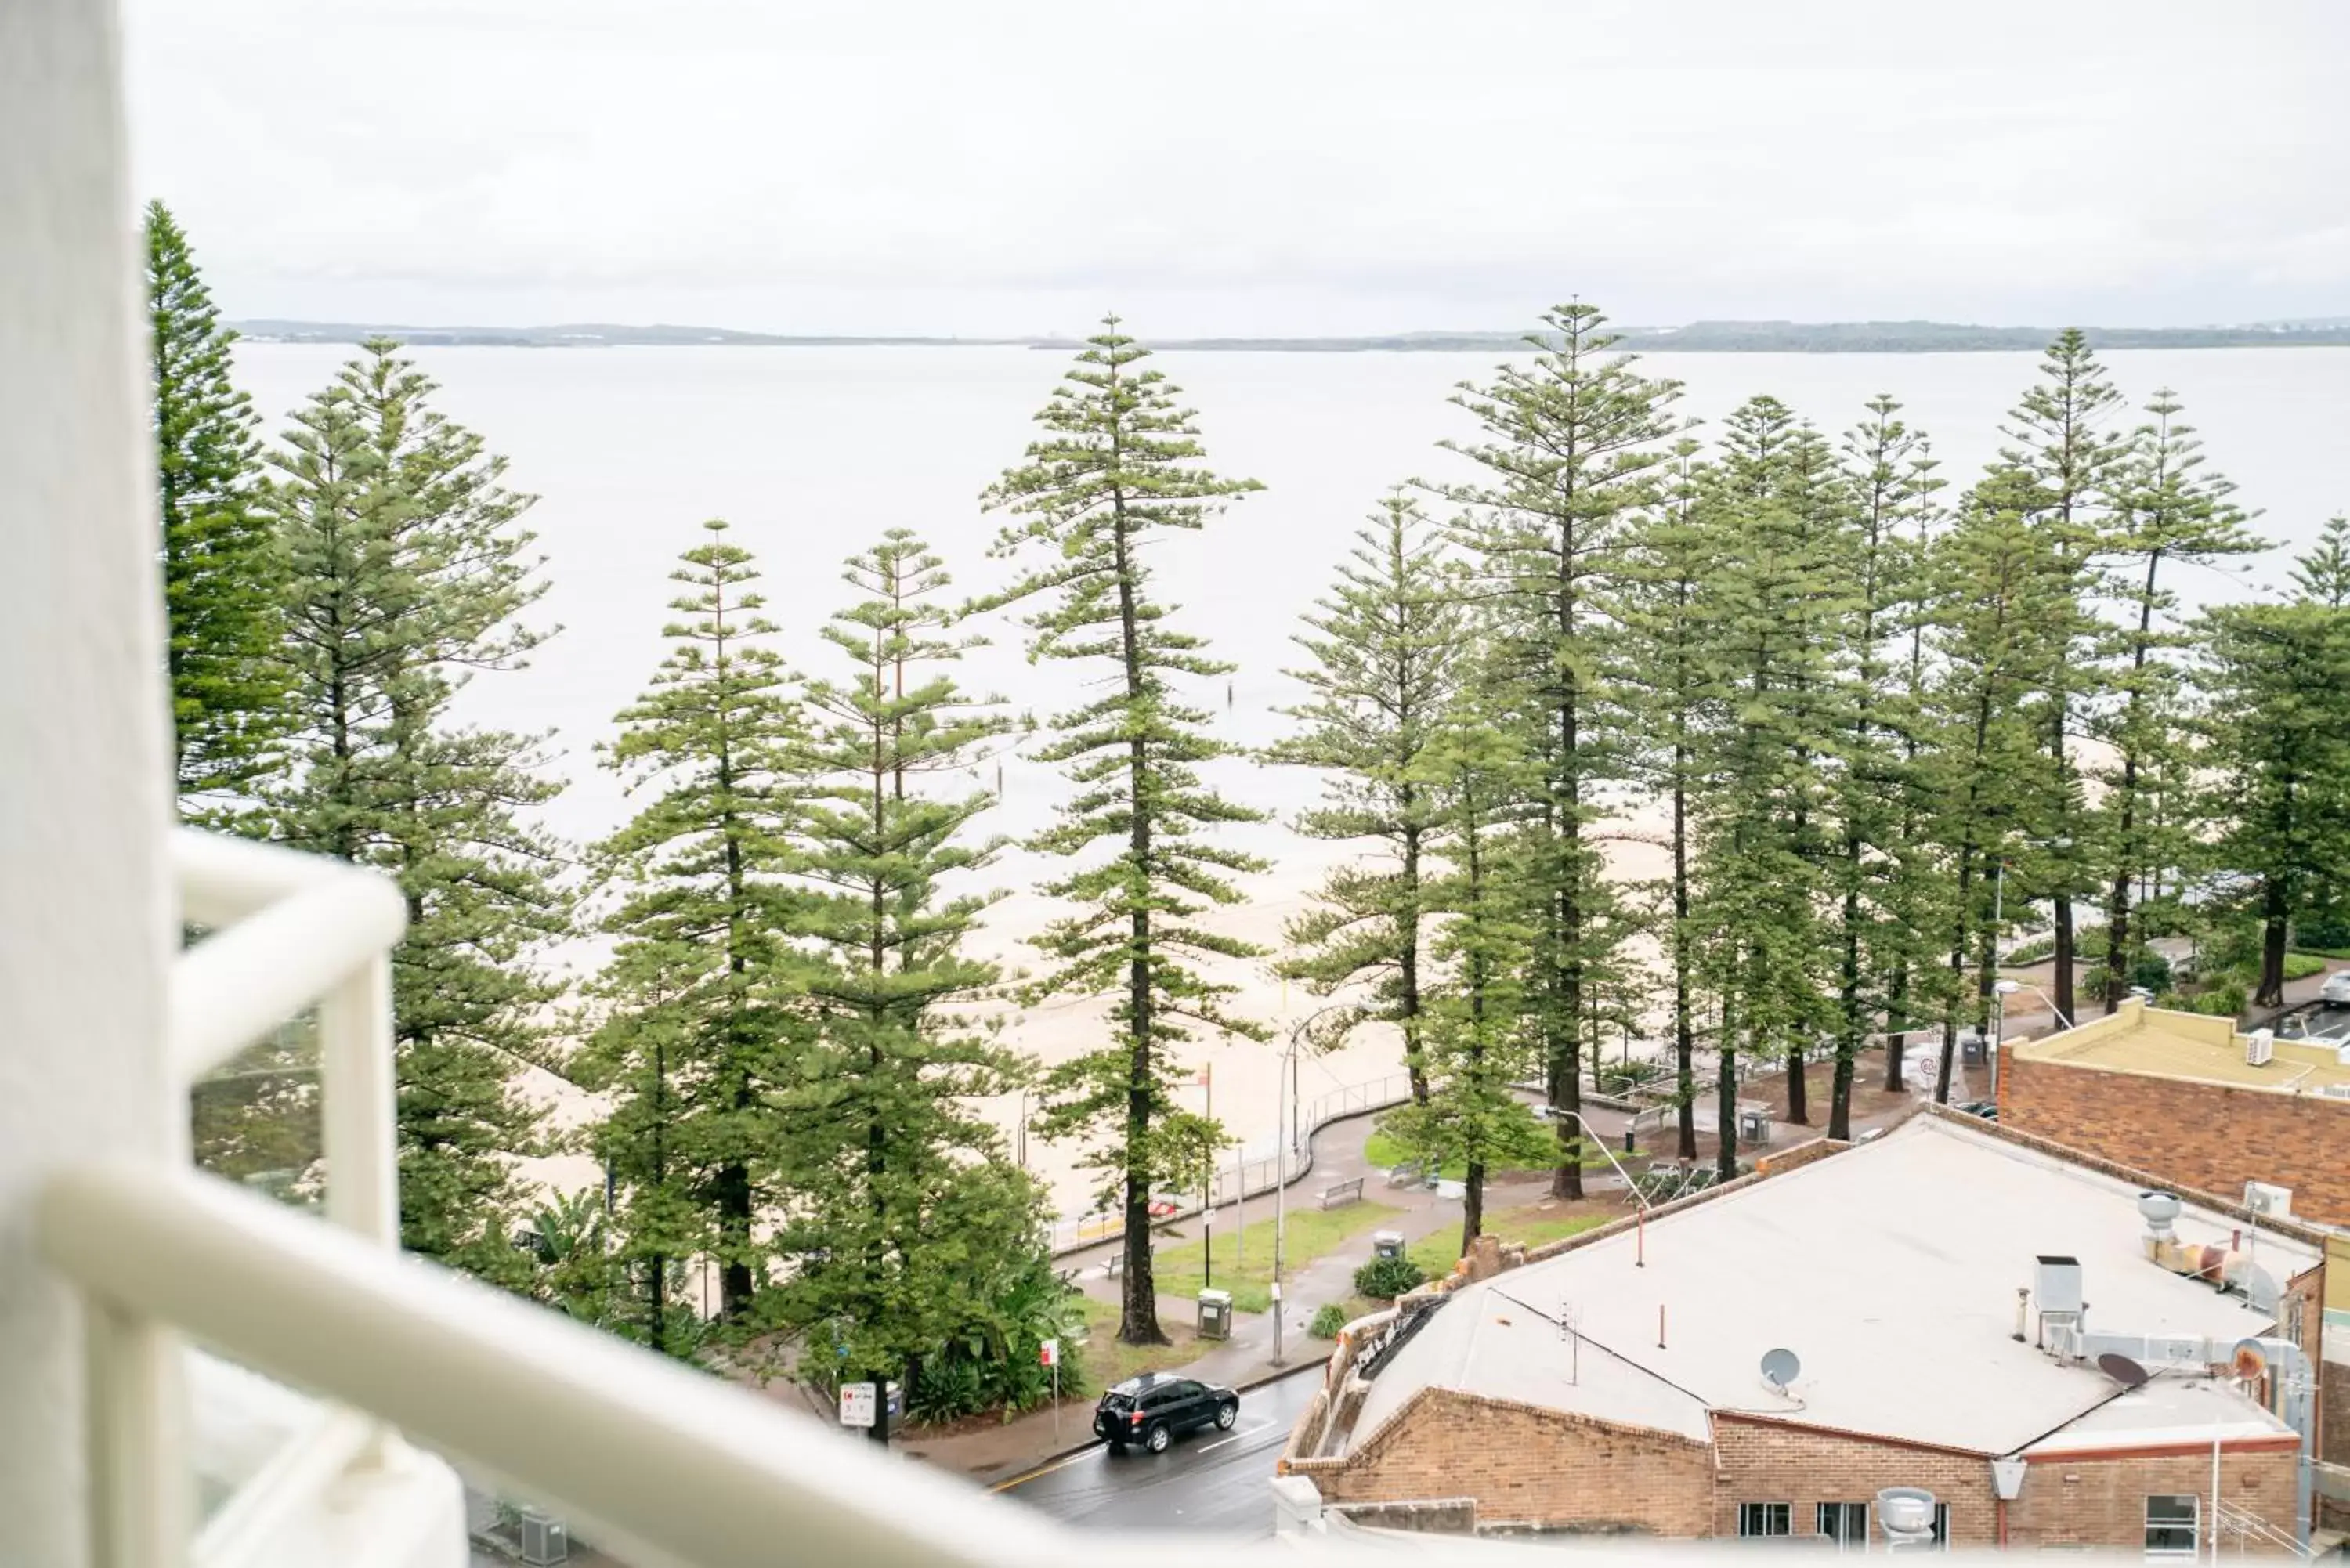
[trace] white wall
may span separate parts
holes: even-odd
[[[174,935],[161,851],[169,804],[153,517],[113,6],[111,0],[0,0],[0,1563],[78,1568],[86,1563],[79,1314],[66,1289],[31,1256],[26,1205],[44,1171],[57,1162],[115,1153],[182,1159],[182,1113],[161,1064],[162,969]]]

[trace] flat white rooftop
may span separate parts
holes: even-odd
[[[2014,1337],[2019,1288],[2032,1286],[2039,1255],[2070,1255],[2081,1263],[2088,1326],[2118,1334],[2232,1338],[2269,1332],[2272,1316],[2147,1260],[2135,1187],[1942,1117],[1918,1116],[1886,1137],[1651,1221],[1640,1266],[1633,1233],[1608,1238],[1466,1288],[1441,1307],[1375,1379],[1354,1431],[1357,1443],[1377,1430],[1420,1387],[1432,1385],[1705,1439],[1708,1412],[1747,1413],[1996,1456],[2022,1451],[2102,1407],[2106,1423],[2138,1419],[2178,1378],[2116,1403],[2116,1385],[2092,1367],[2066,1366]],[[2262,1233],[2258,1261],[2279,1282],[2317,1261],[2307,1244]],[[2240,1222],[2189,1206],[2175,1224],[2182,1241],[2226,1242]],[[1790,1349],[1803,1366],[1786,1393],[1773,1391],[1758,1371],[1765,1352]],[[2285,1429],[2254,1404],[2221,1388],[2248,1428]],[[2149,1430],[2179,1424],[2148,1417]]]

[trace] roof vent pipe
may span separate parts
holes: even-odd
[[[1931,1542],[1937,1500],[1932,1492],[1918,1489],[1896,1487],[1882,1490],[1877,1493],[1877,1515],[1889,1548],[1926,1546]]]
[[[2147,1224],[2149,1234],[2158,1241],[2169,1239],[2173,1234],[2173,1224],[2181,1210],[2181,1202],[2174,1194],[2158,1190],[2146,1190],[2137,1196],[2137,1209]]]

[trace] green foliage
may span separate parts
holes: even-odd
[[[517,1063],[539,1054],[543,1012],[560,989],[531,967],[535,953],[570,930],[570,902],[555,881],[564,851],[525,818],[560,788],[542,776],[537,738],[465,727],[451,712],[460,688],[478,672],[513,667],[543,636],[519,618],[543,590],[519,517],[531,502],[502,488],[504,462],[429,405],[433,385],[387,340],[376,340],[296,413],[265,496],[283,555],[295,727],[286,744],[295,767],[265,795],[276,833],[294,846],[381,869],[397,879],[409,902],[410,929],[392,957],[403,1246],[515,1286],[527,1282],[504,1232],[515,1196],[509,1157],[528,1150],[536,1116],[509,1085]]]
[[[2161,1008],[2216,1016],[2236,1017],[2243,1012],[2247,1000],[2247,987],[2242,983],[2230,981],[2210,987],[2191,994],[2174,990],[2158,993],[2153,1005]]]
[[[1703,753],[1700,914],[1708,935],[1706,969],[1723,1012],[1717,1098],[1728,1104],[1731,1065],[1739,1055],[1790,1059],[1835,1028],[1828,934],[1820,926],[1832,886],[1823,874],[1832,802],[1827,761],[1845,727],[1833,701],[1836,656],[1847,639],[1856,600],[1846,566],[1854,554],[1852,502],[1824,439],[1775,399],[1758,397],[1731,415],[1720,461],[1703,480],[1698,512],[1717,532],[1722,566],[1709,586],[1710,613],[1723,694],[1723,714]],[[1808,1119],[1797,1073],[1789,1073],[1791,1118]],[[1735,1160],[1735,1133],[1721,1137],[1721,1160]]]
[[[1028,1065],[952,1011],[990,992],[999,972],[962,951],[989,898],[942,893],[941,885],[985,870],[997,846],[968,831],[993,801],[985,792],[951,793],[1012,727],[993,700],[964,694],[947,672],[967,644],[944,633],[949,617],[937,599],[949,582],[937,558],[910,532],[895,529],[847,564],[845,578],[860,597],[823,628],[848,671],[805,690],[811,732],[797,763],[802,778],[784,921],[795,940],[791,979],[810,1032],[785,1087],[773,1094],[780,1142],[767,1152],[792,1199],[775,1244],[799,1264],[775,1288],[771,1316],[789,1327],[839,1322],[850,1366],[879,1371],[920,1363],[945,1337],[984,1362],[1017,1334],[962,1326],[995,1323],[1008,1293],[1027,1289],[1035,1276],[1003,1281],[1005,1263],[1044,1259],[1043,1189],[1003,1160],[1000,1137],[972,1106],[1026,1083]],[[982,1384],[997,1389],[1003,1369],[987,1364]]]
[[[2108,771],[2101,813],[2110,856],[2106,895],[2107,1011],[2118,1001],[2117,977],[2129,972],[2142,950],[2147,913],[2132,909],[2133,891],[2154,876],[2202,859],[2201,840],[2193,819],[2158,812],[2166,784],[2191,776],[2198,764],[2189,730],[2178,721],[2187,692],[2187,661],[2197,638],[2177,617],[2177,596],[2162,579],[2166,566],[2217,566],[2262,547],[2248,531],[2250,517],[2228,499],[2234,487],[2226,480],[2199,472],[2204,460],[2191,428],[2178,421],[2180,403],[2165,389],[2147,407],[2151,421],[2138,429],[2119,479],[2117,517],[2106,548],[2125,556],[2115,575],[2125,617],[2116,645],[2121,700],[2103,729],[2118,763]]]
[[[2197,672],[2210,708],[2206,725],[2213,800],[2224,803],[2216,846],[2220,858],[2251,883],[2250,903],[2262,934],[2262,967],[2251,1002],[2263,1006],[2282,1003],[2282,968],[2292,921],[2350,860],[2350,729],[2339,698],[2350,686],[2350,552],[2342,548],[2345,529],[2329,527],[2327,540],[2297,562],[2293,601],[2215,607],[2199,623],[2208,641],[2208,660]]]
[[[773,1153],[782,1138],[781,1117],[761,1089],[788,1078],[802,1038],[776,915],[800,784],[795,758],[804,727],[763,614],[754,561],[715,520],[703,525],[710,542],[684,553],[671,577],[688,591],[671,601],[670,649],[644,694],[619,715],[619,734],[604,757],[647,802],[629,824],[594,850],[602,887],[612,902],[602,927],[618,943],[597,985],[604,1020],[575,1064],[584,1081],[606,1093],[612,1108],[588,1134],[589,1148],[613,1167],[621,1190],[620,1248],[641,1297],[629,1320],[644,1343],[681,1355],[688,1324],[666,1282],[679,1260],[709,1255],[721,1269],[721,1317],[740,1322],[749,1313],[768,1251],[754,1232],[754,1218],[779,1199]]]
[[[1316,1310],[1308,1324],[1308,1333],[1314,1337],[1326,1340],[1335,1340],[1345,1328],[1348,1319],[1344,1308],[1336,1303],[1324,1304]]]
[[[1375,1258],[1359,1266],[1353,1277],[1354,1289],[1357,1294],[1379,1300],[1390,1300],[1421,1284],[1427,1276],[1419,1264],[1405,1257]]]
[[[1515,1095],[1513,1085],[1537,1064],[1528,1027],[1526,965],[1537,933],[1523,903],[1528,895],[1523,864],[1510,857],[1512,827],[1523,820],[1529,771],[1517,729],[1494,720],[1466,692],[1446,714],[1425,752],[1419,774],[1429,791],[1447,869],[1427,889],[1429,909],[1446,917],[1431,945],[1445,978],[1428,995],[1423,1054],[1431,1089],[1427,1098],[1399,1106],[1380,1119],[1380,1130],[1424,1158],[1463,1168],[1470,1223],[1481,1212],[1485,1181],[1495,1169],[1538,1167],[1555,1156],[1556,1140]]]
[[[286,622],[280,590],[282,566],[266,510],[260,504],[259,420],[232,379],[233,331],[222,325],[182,232],[163,204],[155,201],[146,212],[147,269],[153,423],[157,446],[168,664],[174,730],[176,789],[190,814],[234,826],[251,787],[281,766],[288,713],[287,675],[280,655]]]
[[[1137,368],[1149,354],[1108,317],[1036,419],[1047,433],[986,493],[986,505],[1014,514],[993,548],[998,556],[1042,558],[991,605],[1046,596],[1045,607],[1027,615],[1031,656],[1102,666],[1102,694],[1055,718],[1042,758],[1061,764],[1078,789],[1030,848],[1071,861],[1108,845],[1108,857],[1087,860],[1041,890],[1076,907],[1035,940],[1053,964],[1024,993],[1032,1002],[1052,994],[1113,997],[1110,1035],[1101,1045],[1053,1067],[1039,1123],[1048,1137],[1088,1137],[1087,1164],[1103,1175],[1099,1197],[1126,1220],[1124,1340],[1159,1341],[1149,1243],[1149,1199],[1159,1186],[1191,1187],[1223,1139],[1216,1125],[1177,1106],[1178,1068],[1170,1052],[1202,1029],[1214,1037],[1264,1038],[1264,1026],[1226,1009],[1234,988],[1201,971],[1200,960],[1261,957],[1255,947],[1198,922],[1205,909],[1242,899],[1232,876],[1263,868],[1260,860],[1202,836],[1222,826],[1262,819],[1204,785],[1199,766],[1232,751],[1208,732],[1208,714],[1182,701],[1180,683],[1227,672],[1149,597],[1146,548],[1170,531],[1194,532],[1255,481],[1222,479],[1205,467],[1192,419],[1158,370]]]
[[[1519,984],[1553,1105],[1578,1108],[1581,1064],[1594,1027],[1586,992],[1613,981],[1620,945],[1631,930],[1593,834],[1606,788],[1627,774],[1626,740],[1605,686],[1617,631],[1607,599],[1623,565],[1635,519],[1659,498],[1682,424],[1668,412],[1679,386],[1637,375],[1628,356],[1612,356],[1602,313],[1579,302],[1547,312],[1528,359],[1499,367],[1489,385],[1464,384],[1452,400],[1479,423],[1482,440],[1443,443],[1482,471],[1474,481],[1435,487],[1462,515],[1455,531],[1468,556],[1492,667],[1482,677],[1494,698],[1486,722],[1504,721],[1521,732],[1520,745],[1533,770],[1520,794],[1529,805],[1518,897],[1532,930],[1523,949]],[[1561,1120],[1557,1191],[1580,1195],[1573,1124]]]
[[[1325,997],[1345,987],[1367,988],[1362,1000],[1344,1004],[1316,1030],[1315,1044],[1335,1045],[1365,1022],[1392,1023],[1399,1032],[1416,1100],[1429,1097],[1422,1045],[1430,859],[1438,835],[1434,805],[1419,764],[1461,680],[1471,648],[1471,629],[1455,571],[1443,561],[1419,505],[1399,493],[1386,499],[1372,524],[1358,532],[1353,555],[1296,640],[1314,657],[1312,666],[1290,673],[1313,693],[1307,704],[1284,711],[1302,723],[1298,732],[1267,750],[1267,760],[1326,770],[1325,805],[1300,816],[1296,829],[1309,838],[1376,841],[1383,854],[1377,863],[1350,862],[1328,873],[1309,910],[1289,921],[1283,971]]]
[[[1032,1244],[996,1255],[993,1267],[967,1277],[951,1311],[943,1314],[939,1334],[910,1368],[908,1397],[923,1419],[937,1420],[993,1408],[1006,1418],[1049,1403],[1055,1390],[1053,1370],[1040,1364],[1041,1342],[1057,1338],[1064,1348],[1058,1386],[1063,1399],[1082,1398],[1091,1389],[1082,1359],[1069,1353],[1087,1331],[1084,1302],[1031,1237]]]
[[[1951,528],[1938,540],[1929,564],[1934,598],[1930,643],[1941,664],[1926,694],[1918,787],[1933,806],[1924,826],[1955,874],[1954,896],[1941,916],[1947,961],[1932,989],[1942,1025],[1942,1054],[1935,1096],[1948,1101],[1960,1009],[1971,1007],[1975,1027],[1988,1026],[1987,1009],[1977,1001],[1981,973],[1991,968],[2002,848],[2018,824],[2043,820],[2050,809],[2039,792],[2073,787],[2040,757],[2044,723],[2031,703],[2046,690],[2074,611],[2074,567],[2027,525],[2021,505],[2031,498],[2022,479],[2010,472],[1988,479],[1967,496]]]

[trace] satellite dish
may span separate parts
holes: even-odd
[[[1760,1369],[1763,1380],[1776,1390],[1784,1391],[1801,1373],[1800,1358],[1792,1351],[1784,1348],[1775,1348],[1767,1352],[1762,1359]]]
[[[2098,1355],[2096,1363],[2101,1371],[2126,1389],[2135,1389],[2148,1381],[2149,1373],[2134,1359],[2114,1353]]]
[[[2248,1338],[2239,1342],[2232,1353],[2232,1375],[2238,1379],[2249,1381],[2262,1377],[2268,1370],[2268,1360],[2265,1352],[2257,1340]]]

